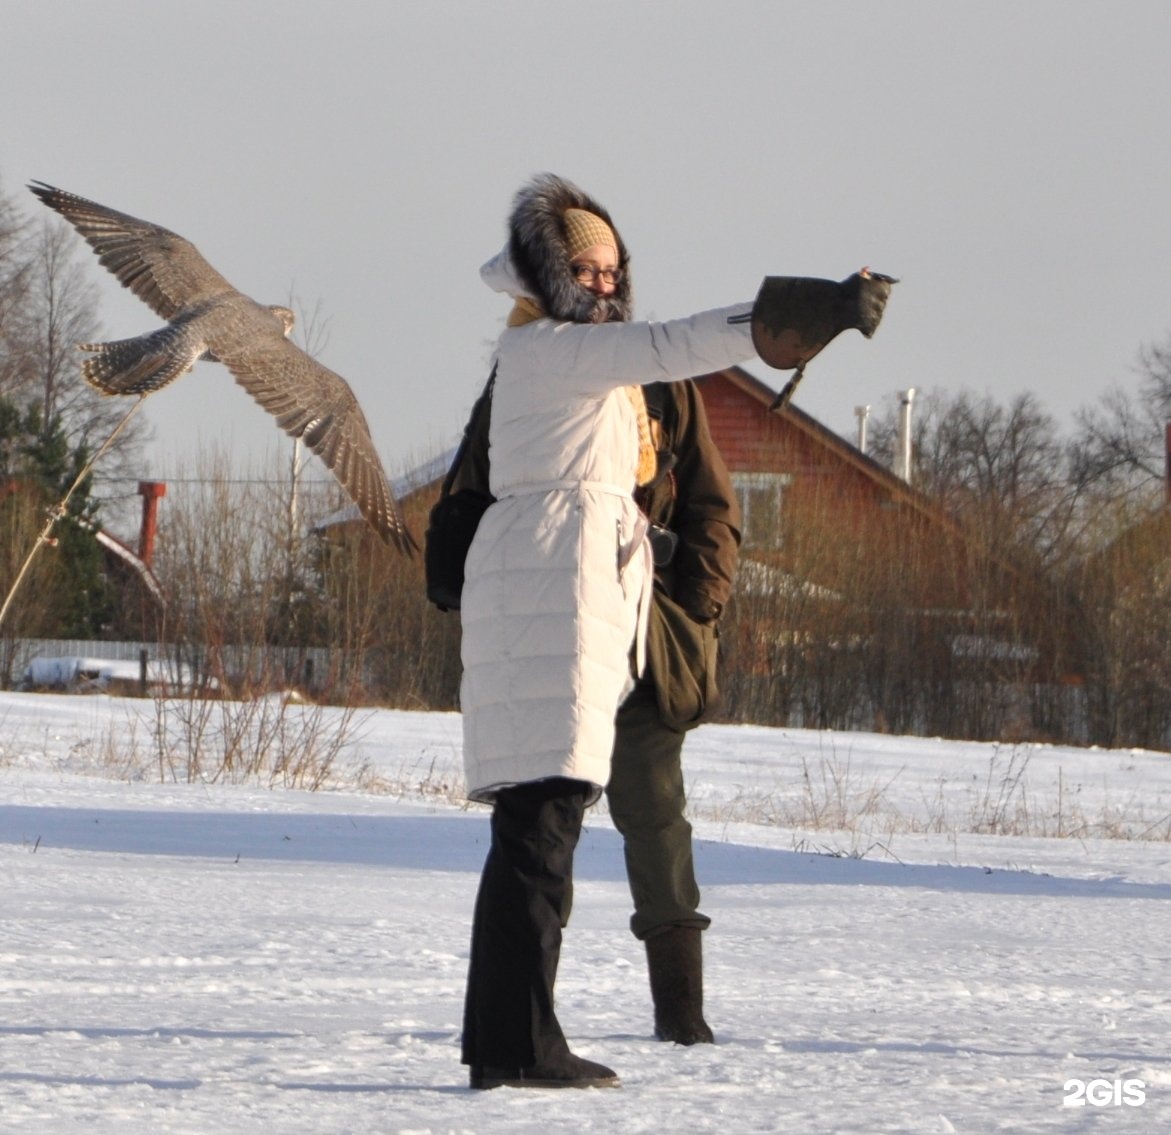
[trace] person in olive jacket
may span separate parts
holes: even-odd
[[[612,817],[624,840],[625,862],[635,908],[630,929],[646,945],[656,1037],[685,1045],[714,1041],[704,1017],[701,934],[711,920],[700,912],[681,762],[686,731],[710,716],[716,704],[717,623],[731,593],[740,542],[740,511],[727,468],[711,437],[703,402],[694,382],[644,386],[658,466],[654,480],[635,495],[654,527],[655,583],[648,638],[646,671],[617,712],[616,737],[607,792]]]

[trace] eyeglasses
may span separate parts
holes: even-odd
[[[612,269],[608,268],[600,269],[588,264],[571,264],[570,268],[577,282],[584,284],[591,284],[596,280],[601,280],[606,286],[615,286],[622,280],[623,276],[622,270],[617,268]]]

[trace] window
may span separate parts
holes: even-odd
[[[742,536],[744,545],[760,548],[778,548],[783,542],[782,506],[784,490],[792,481],[792,475],[773,473],[732,473],[732,482],[742,511]]]

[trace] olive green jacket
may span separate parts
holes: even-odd
[[[659,472],[652,484],[636,493],[637,500],[652,522],[669,528],[679,536],[679,543],[670,565],[656,568],[656,582],[693,617],[705,622],[718,618],[731,595],[740,541],[740,510],[728,470],[710,434],[706,413],[697,385],[690,381],[679,383],[653,383],[644,388],[657,449]]]
[[[684,731],[711,717],[719,701],[717,681],[719,657],[718,619],[731,595],[740,541],[740,511],[728,470],[711,437],[702,398],[694,382],[644,386],[658,457],[658,474],[653,482],[635,495],[652,523],[670,529],[679,539],[670,563],[656,566],[654,597],[648,629],[646,677],[654,683],[661,719],[669,728]]]

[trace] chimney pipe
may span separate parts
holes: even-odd
[[[911,419],[912,403],[916,392],[915,388],[909,388],[901,393],[901,402],[899,436],[899,449],[896,455],[895,472],[900,478],[910,484],[912,477],[912,442]]]
[[[854,413],[858,420],[857,443],[857,449],[865,455],[867,446],[867,423],[871,408],[869,405],[859,405],[854,407]]]
[[[150,567],[153,559],[153,551],[157,528],[157,520],[158,500],[166,494],[165,482],[139,481],[137,492],[143,497],[143,505],[138,554],[143,563]]]

